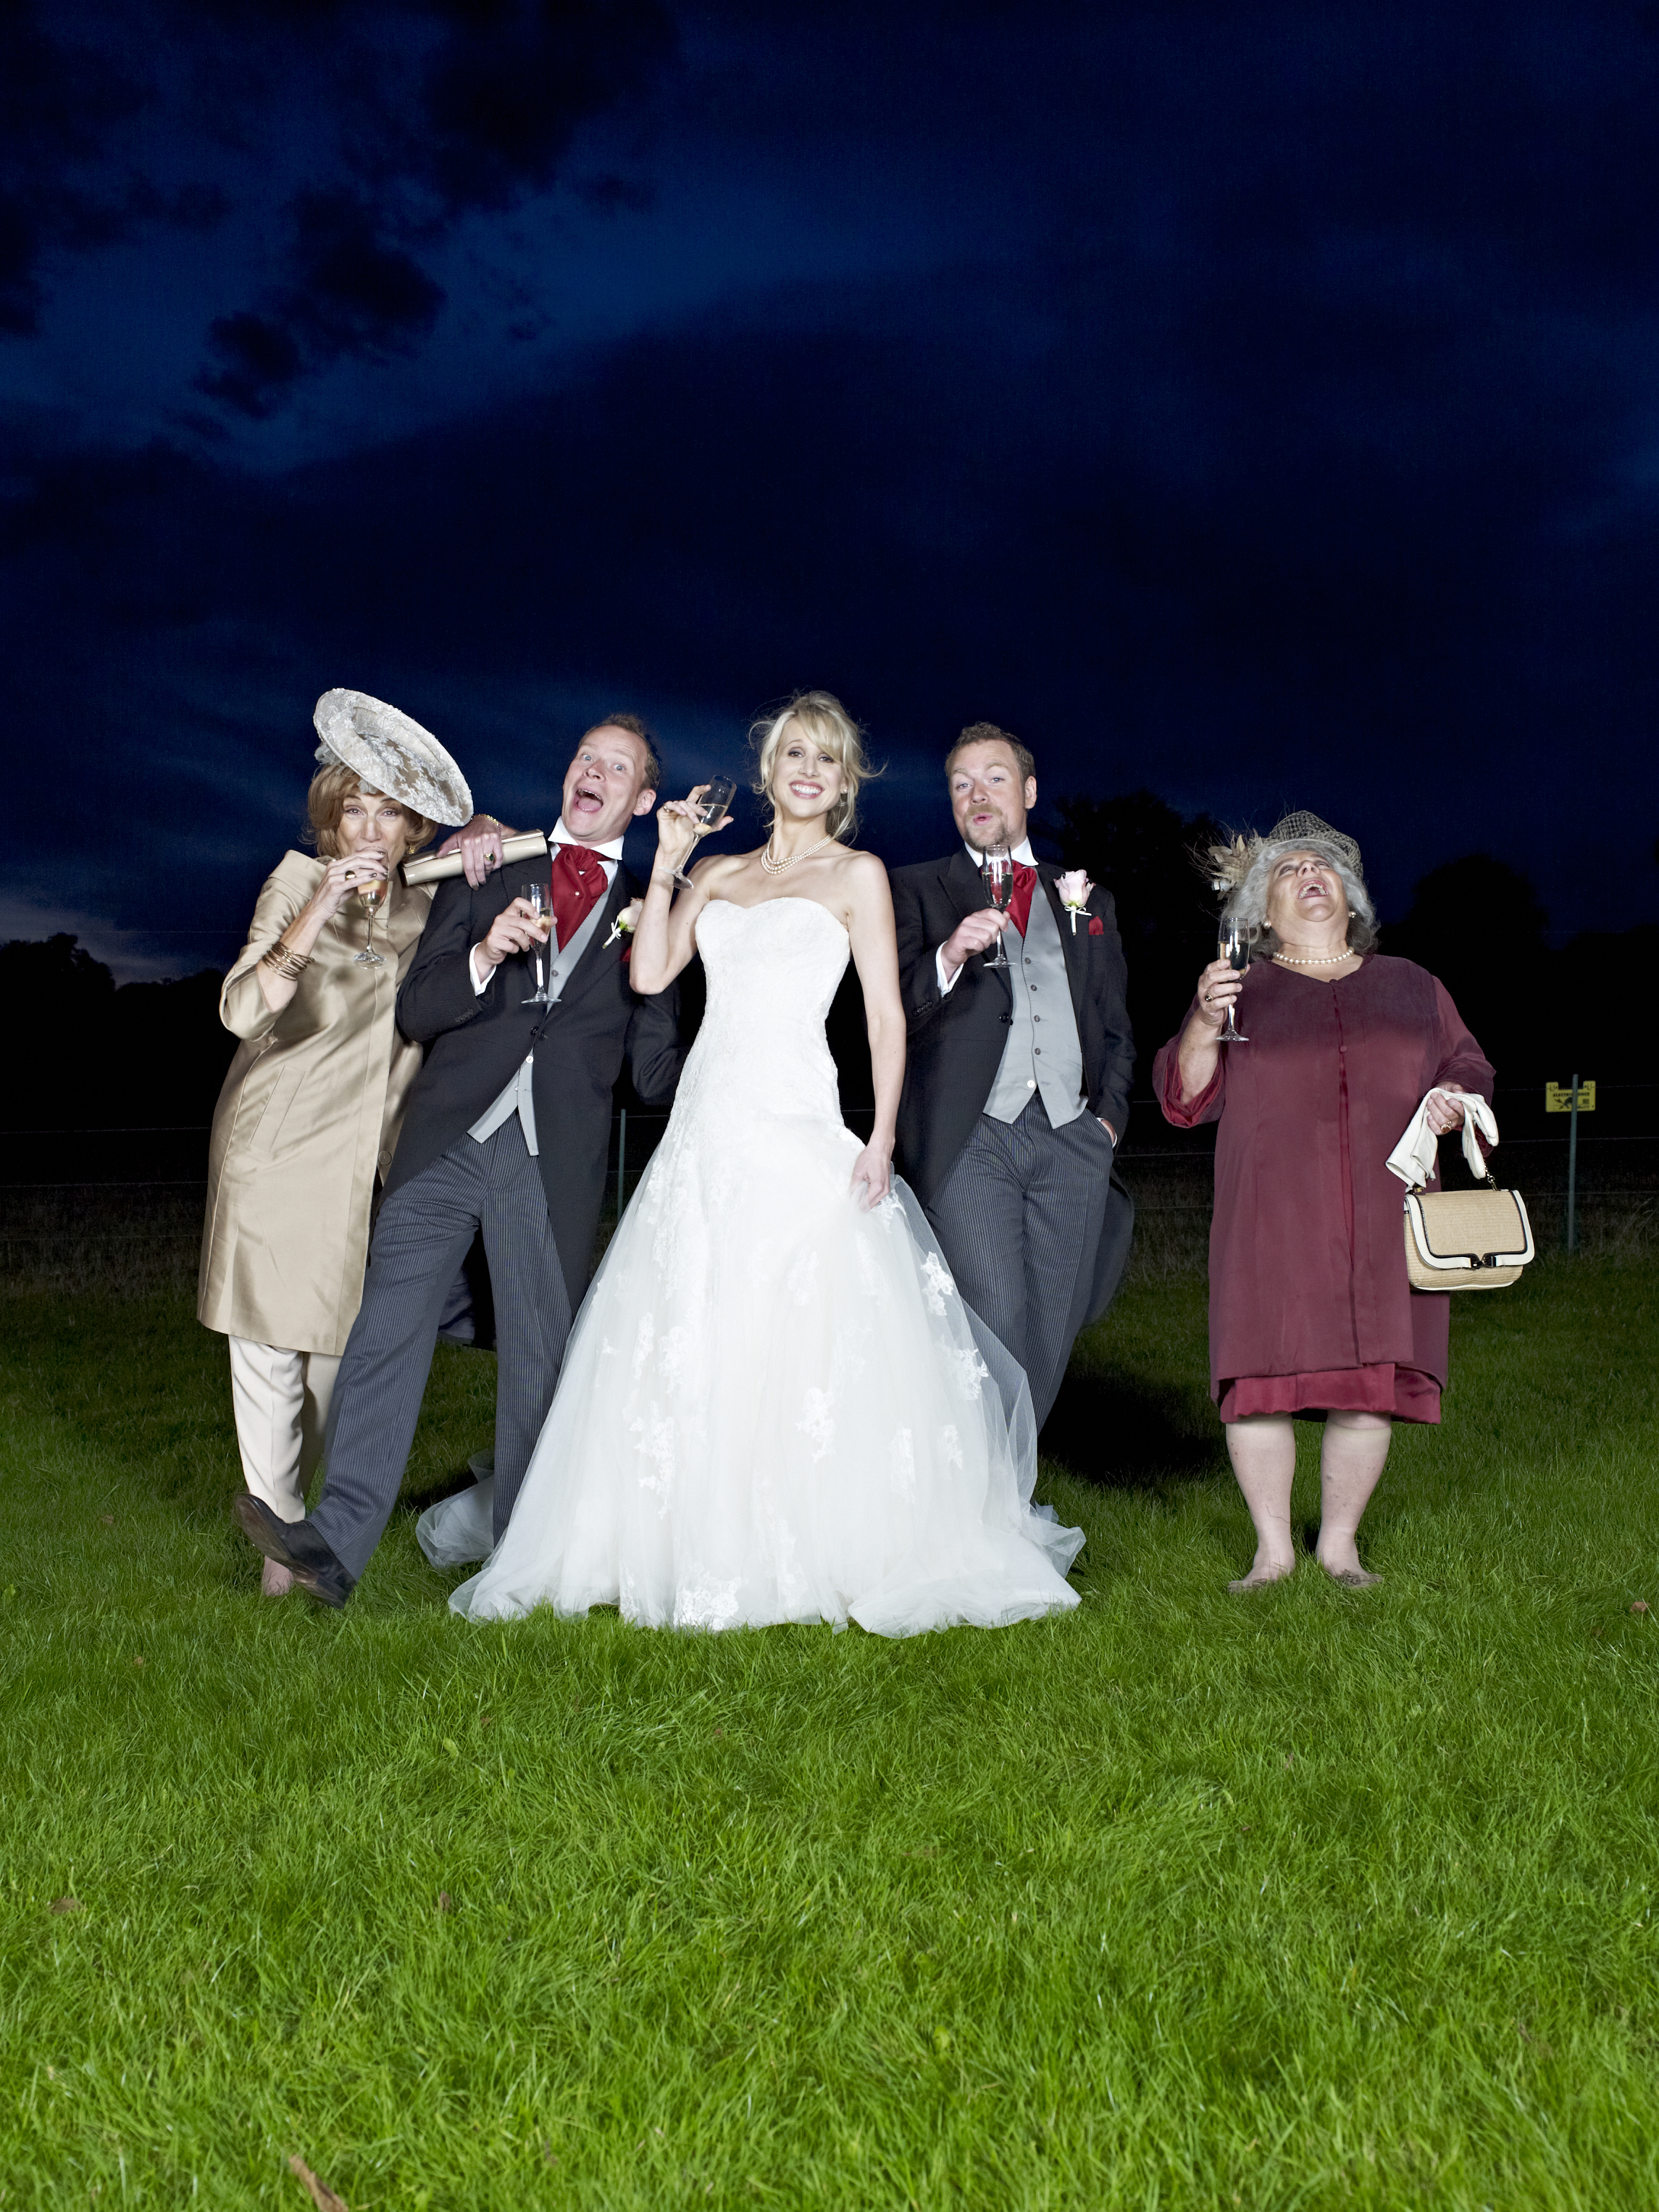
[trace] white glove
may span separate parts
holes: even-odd
[[[1437,1097],[1444,1107],[1462,1110],[1462,1141],[1465,1158],[1473,1175],[1484,1182],[1489,1172],[1476,1139],[1477,1130],[1494,1147],[1498,1142],[1498,1125],[1491,1108],[1478,1093],[1431,1090],[1425,1097],[1386,1163],[1388,1168],[1412,1189],[1424,1188],[1437,1171],[1438,1139],[1427,1118],[1430,1101]]]

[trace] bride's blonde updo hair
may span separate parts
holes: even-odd
[[[768,807],[769,819],[775,820],[776,808],[771,796],[771,786],[781,748],[793,722],[842,769],[843,787],[824,820],[827,834],[842,842],[849,842],[856,824],[857,795],[862,783],[879,774],[867,759],[860,727],[834,696],[822,690],[798,692],[780,712],[762,716],[752,726],[749,738],[758,756],[752,789]]]

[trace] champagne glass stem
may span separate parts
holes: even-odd
[[[524,904],[528,907],[534,932],[532,943],[524,948],[524,957],[535,973],[535,989],[524,996],[519,1003],[526,1006],[546,1006],[550,1004],[544,979],[542,945],[552,930],[552,887],[532,883],[521,896]]]
[[[1219,957],[1226,961],[1232,972],[1242,979],[1249,972],[1249,934],[1236,920],[1228,919],[1224,921],[1218,945]],[[1216,1042],[1221,1044],[1249,1042],[1248,1036],[1237,1029],[1236,1019],[1236,1002],[1229,1001],[1222,1027]]]

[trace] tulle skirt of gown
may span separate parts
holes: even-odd
[[[714,901],[698,919],[710,998],[666,1133],[621,1222],[571,1334],[556,1397],[501,1543],[449,1602],[471,1618],[510,1617],[544,1603],[568,1616],[608,1602],[641,1625],[702,1628],[825,1620],[897,1637],[954,1624],[998,1626],[1077,1605],[1065,1574],[1084,1540],[1031,1504],[1036,1439],[1024,1374],[962,1301],[921,1209],[903,1186],[870,1213],[848,1193],[859,1140],[844,1127],[822,1022],[848,953],[842,924],[817,902],[787,896],[748,909]],[[481,1489],[430,1509],[418,1531],[434,1565],[479,1558],[489,1546],[489,1496]]]

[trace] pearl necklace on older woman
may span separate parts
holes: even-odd
[[[1283,964],[1298,967],[1315,967],[1339,964],[1352,957],[1359,957],[1350,948],[1345,947],[1341,951],[1328,956],[1313,956],[1304,958],[1298,958],[1277,950],[1273,956],[1275,961]]]

